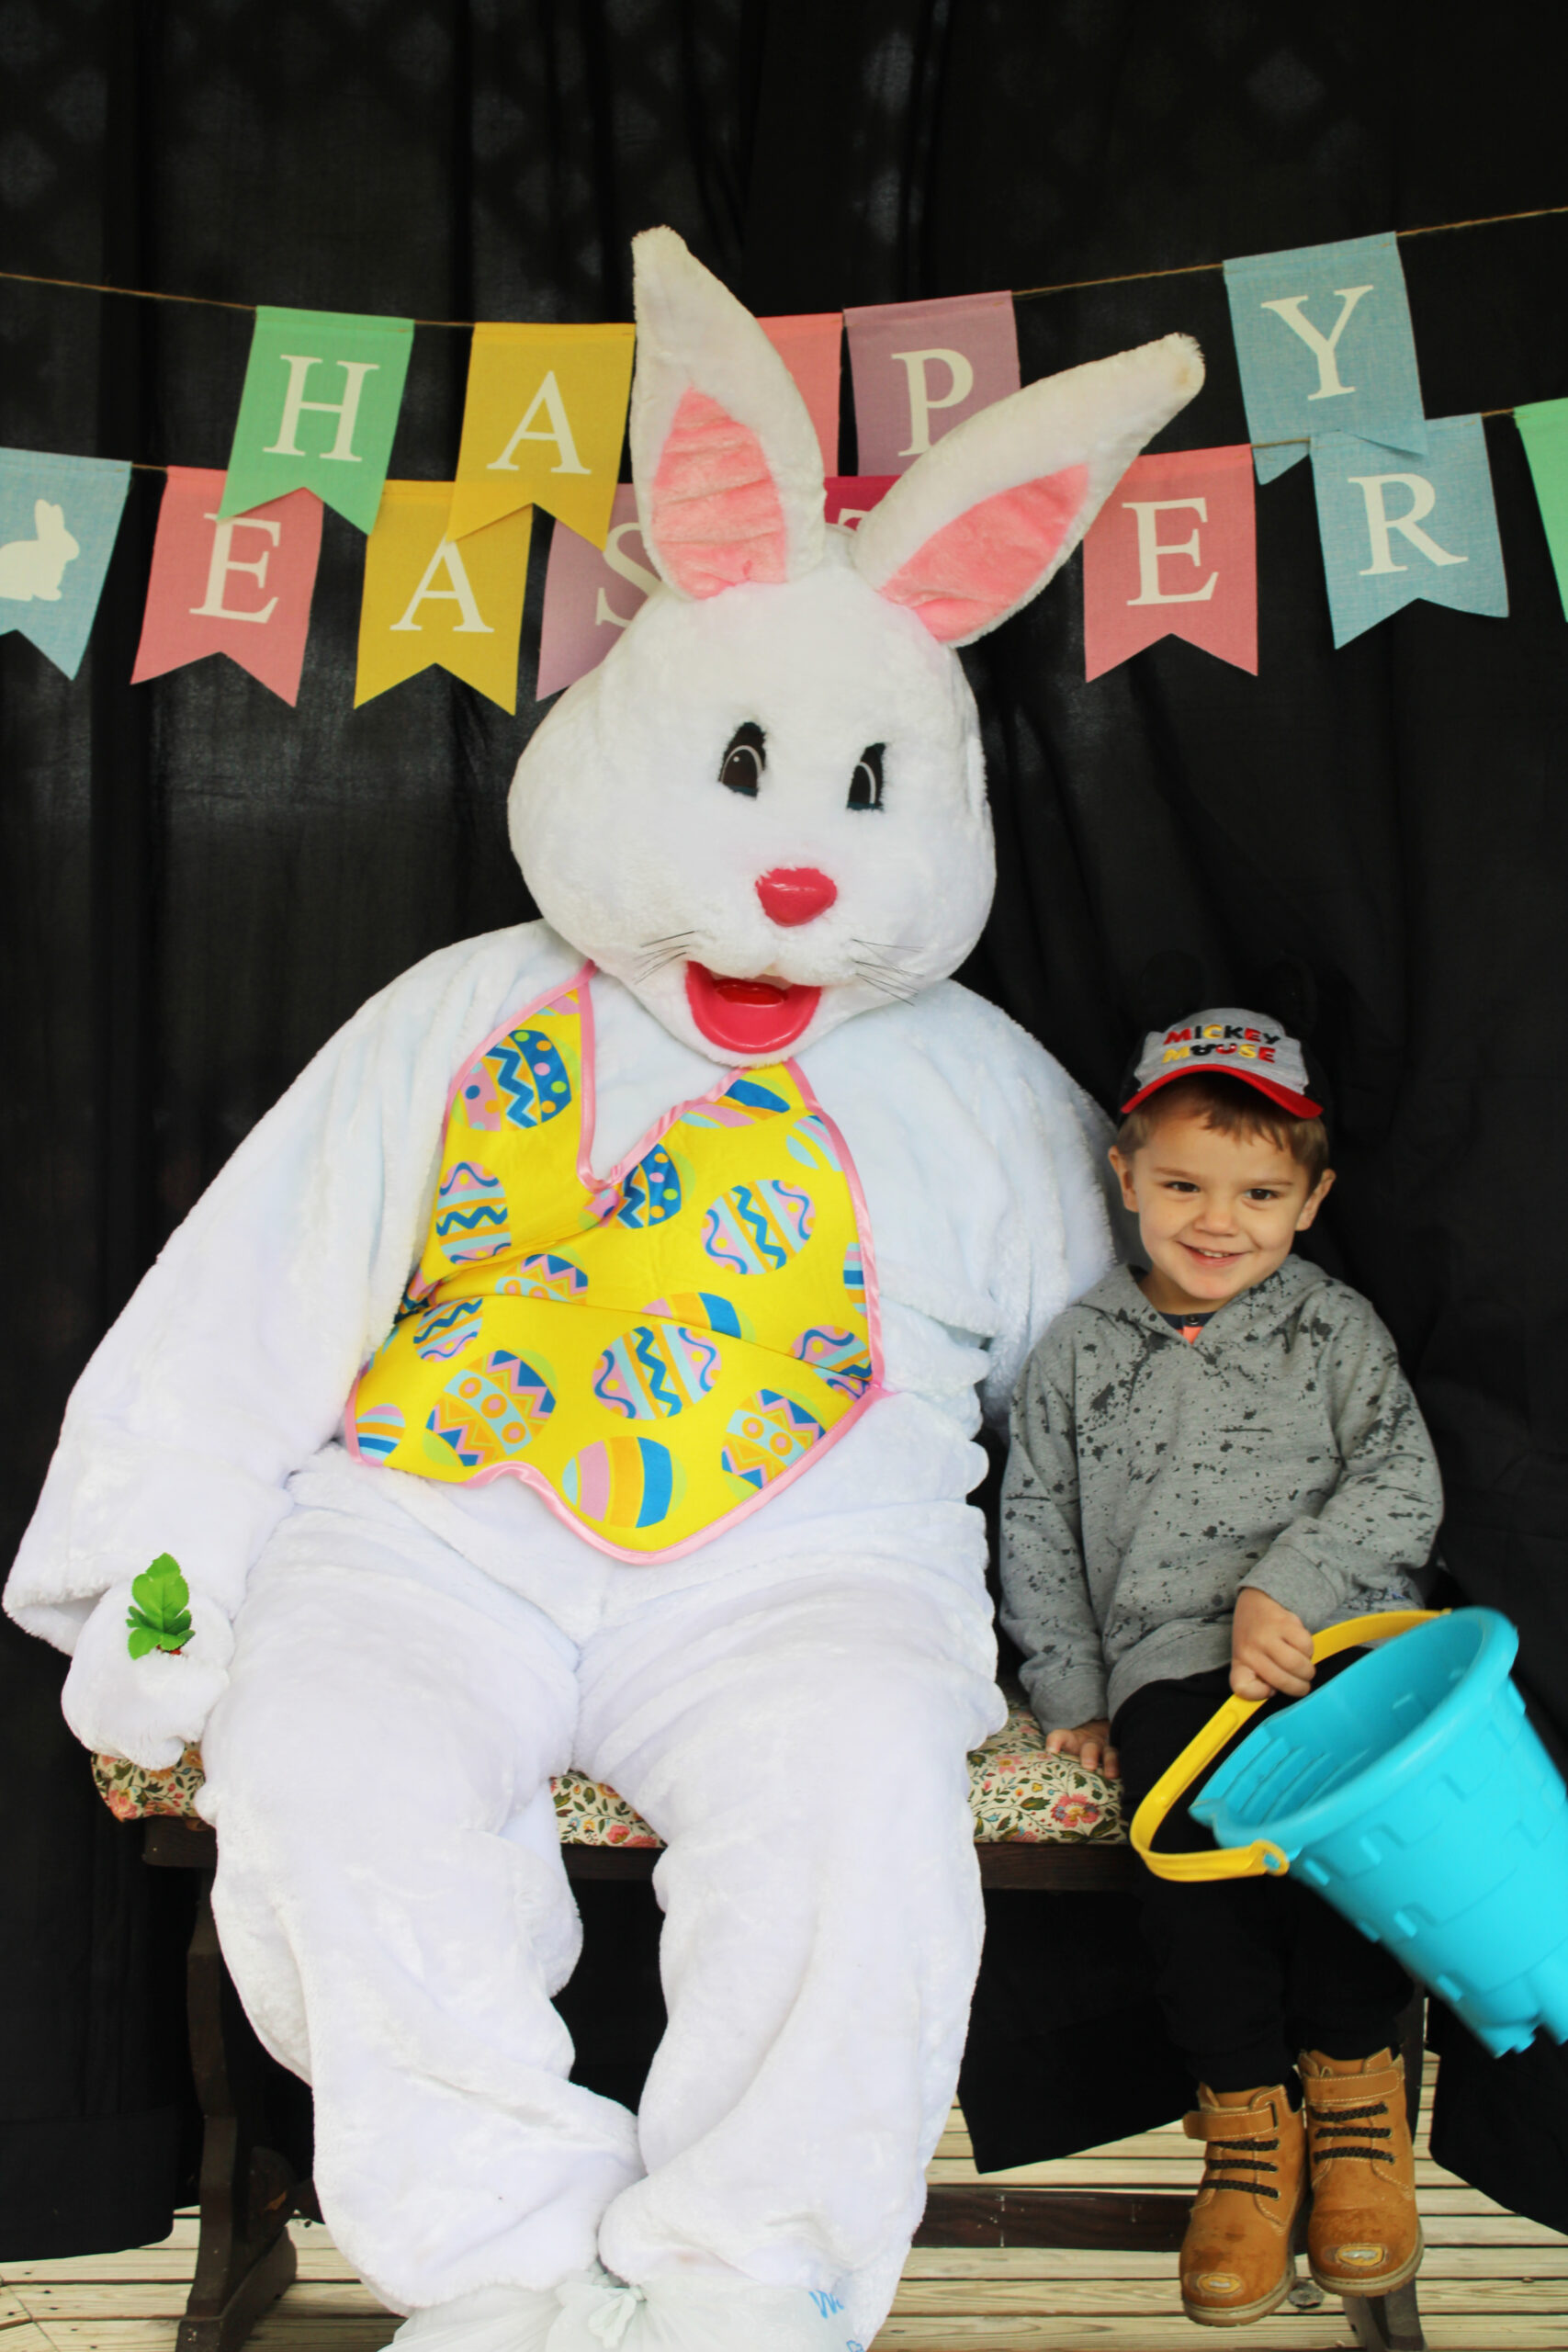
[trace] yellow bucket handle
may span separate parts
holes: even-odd
[[[1131,1825],[1130,1842],[1146,1866],[1161,1878],[1189,1883],[1287,1872],[1290,1858],[1273,1842],[1260,1838],[1246,1847],[1157,1855],[1151,1843],[1175,1803],[1240,1728],[1267,1702],[1231,1697],[1164,1773],[1140,1804]],[[1311,1649],[1314,1664],[1369,1640],[1395,1637],[1447,1611],[1393,1611],[1377,1612],[1348,1621],[1314,1636]]]

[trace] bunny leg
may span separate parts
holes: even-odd
[[[303,1508],[284,1521],[259,1563],[237,1625],[231,1684],[206,1733],[204,1808],[220,1831],[214,1911],[225,1956],[254,2027],[275,2055],[314,2086],[317,2192],[336,2240],[376,2294],[397,2311],[446,2305],[491,2288],[547,2290],[591,2265],[602,2210],[640,2170],[631,2116],[567,2079],[572,2046],[549,1998],[574,1963],[579,1927],[560,1859],[547,1781],[569,1758],[577,1708],[573,1646],[530,1604],[502,1591],[413,1522],[369,1523],[348,1512]]]
[[[826,1557],[733,1576],[649,1602],[594,1635],[582,1653],[579,1760],[625,1793],[668,1842],[655,1881],[666,1914],[661,1959],[670,2020],[638,2115],[647,2177],[621,2193],[606,2213],[598,2244],[609,2270],[641,2286],[704,2269],[835,2298],[848,2308],[840,2341],[869,2343],[891,2299],[924,2199],[924,2169],[947,2117],[955,2083],[982,1931],[965,1754],[998,1721],[993,1639],[983,1582],[899,1564]]]

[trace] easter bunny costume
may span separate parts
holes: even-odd
[[[952,431],[853,534],[824,525],[821,464],[804,405],[757,324],[664,229],[637,239],[633,454],[645,544],[665,584],[534,735],[512,786],[511,837],[545,919],[434,955],[361,1009],[248,1137],[166,1249],[83,1376],[6,1602],[21,1623],[74,1653],[64,1705],[82,1739],[157,1766],[202,1737],[223,1951],[257,2031],[315,2089],[318,2192],[339,2242],[419,2346],[836,2347],[870,2341],[890,2302],[956,2075],[981,1930],[964,1756],[999,1720],[974,1439],[1047,1323],[1111,1262],[1099,1113],[1037,1044],[950,978],[985,922],[994,872],[976,712],[953,647],[998,624],[1053,576],[1136,450],[1198,388],[1201,363],[1179,336],[1034,385]],[[572,1969],[579,1929],[556,1838],[548,1781],[572,1763],[617,1787],[658,1831],[669,2028],[637,2117],[569,2080],[571,2049],[549,1998]],[[128,1579],[166,1550],[189,1578],[193,1633],[181,1654],[127,1655]],[[874,1781],[888,1792],[867,1830],[848,1794]]]

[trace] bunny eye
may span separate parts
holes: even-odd
[[[884,799],[884,781],[883,762],[886,746],[879,742],[866,746],[852,774],[846,805],[852,809],[881,809]]]
[[[761,774],[765,764],[765,739],[761,729],[756,722],[749,720],[739,726],[726,749],[720,766],[719,780],[726,788],[746,797],[757,797]]]

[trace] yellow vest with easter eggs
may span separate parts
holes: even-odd
[[[602,1180],[592,1173],[592,1030],[588,967],[479,1047],[452,1088],[430,1232],[390,1334],[360,1375],[345,1415],[345,1440],[359,1459],[454,1483],[518,1476],[595,1546],[627,1560],[666,1557],[705,1542],[808,1468],[882,1391],[874,1283],[859,1184],[842,1140],[794,1061],[734,1072],[710,1094],[672,1113],[625,1163]]]

